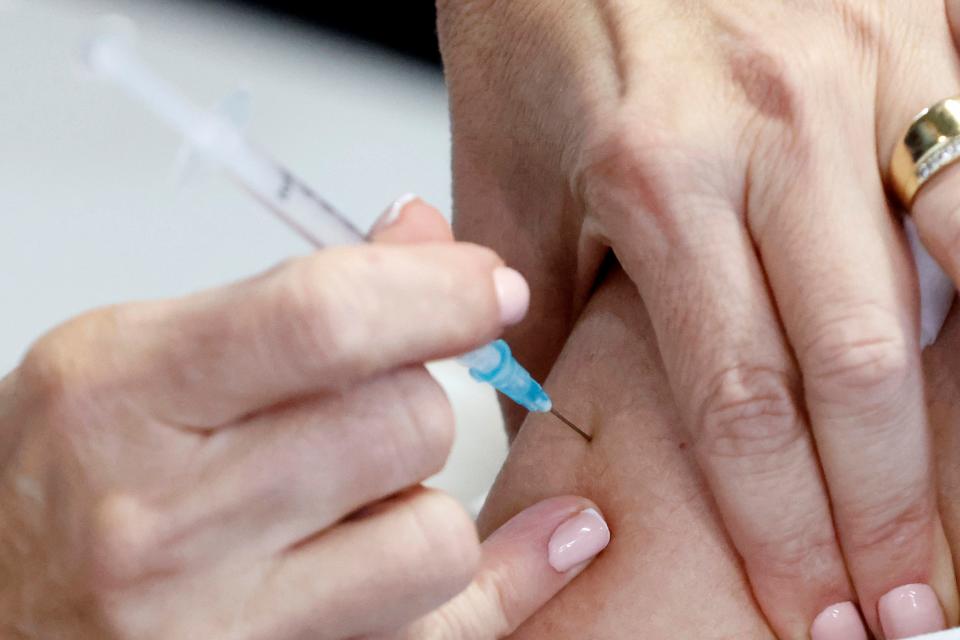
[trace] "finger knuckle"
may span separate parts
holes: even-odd
[[[720,48],[729,79],[728,86],[734,101],[746,107],[750,118],[742,129],[744,147],[751,150],[752,163],[759,176],[775,174],[777,169],[793,169],[779,172],[789,176],[800,172],[814,176],[821,165],[824,146],[820,122],[824,102],[843,101],[850,92],[839,90],[850,86],[845,69],[835,64],[837,48],[853,49],[839,22],[820,24],[816,34],[811,34],[810,29],[764,20],[746,20],[740,15],[732,15],[729,27],[736,37],[725,39]]]
[[[727,60],[734,83],[742,96],[757,112],[772,120],[794,124],[804,121],[809,100],[810,78],[801,72],[799,58],[794,51],[793,55],[770,34],[746,28],[727,50]]]
[[[429,617],[429,634],[415,636],[419,638],[472,638],[476,637],[505,638],[515,631],[524,620],[519,617],[527,614],[514,604],[522,601],[525,594],[520,591],[520,585],[508,570],[484,570],[476,575],[470,587],[470,595],[462,602],[457,602],[455,607],[445,606]]]
[[[366,314],[362,312],[364,299],[369,293],[363,282],[363,272],[376,267],[379,260],[377,252],[372,252],[363,259],[337,259],[343,257],[320,254],[295,261],[277,273],[273,310],[266,320],[271,326],[285,328],[280,334],[282,352],[289,354],[312,354],[311,358],[293,358],[293,363],[302,362],[335,370],[361,349],[365,341]]]
[[[451,596],[463,590],[471,581],[480,564],[480,546],[476,529],[471,518],[455,499],[440,492],[428,491],[421,495],[409,508],[410,538],[408,549],[412,549],[411,559],[415,561],[425,580],[431,584],[435,590]]]
[[[912,499],[903,499],[908,496],[917,492],[907,492],[893,496],[870,505],[856,504],[844,510],[843,520],[844,528],[844,547],[848,556],[872,553],[883,553],[903,549],[919,540],[927,540],[932,530],[934,519],[934,507],[931,499],[923,496]]]
[[[135,498],[126,494],[111,494],[101,499],[92,511],[92,525],[88,543],[88,587],[91,610],[110,632],[110,637],[120,640],[139,638],[146,639],[164,637],[156,625],[147,624],[137,588],[150,573],[154,558],[153,532],[156,525],[151,513]]]
[[[842,559],[833,526],[811,526],[806,522],[788,528],[782,532],[751,544],[749,550],[745,557],[748,570],[752,574],[765,576],[776,581],[793,582],[810,575],[823,574],[822,568],[829,565],[842,566]]]
[[[18,370],[19,379],[32,393],[40,396],[46,401],[63,397],[67,391],[75,387],[74,381],[77,377],[69,359],[65,355],[65,351],[58,333],[51,333],[37,341],[27,352]]]
[[[58,327],[39,339],[27,352],[18,370],[18,378],[23,386],[35,397],[40,400],[45,411],[57,414],[59,418],[66,420],[71,416],[77,417],[94,394],[111,383],[108,367],[102,366],[102,342],[105,337],[116,335],[118,326],[122,325],[124,312],[121,307],[111,307],[88,312]]]
[[[151,560],[154,522],[151,515],[137,499],[125,494],[114,494],[103,498],[95,510],[90,547],[91,584],[95,593],[106,596],[113,596],[134,583],[147,571]]]
[[[841,31],[851,43],[855,50],[862,52],[884,50],[893,51],[897,42],[902,42],[903,38],[897,38],[897,33],[884,24],[884,11],[877,5],[873,3],[864,3],[854,0],[832,0],[833,7],[838,16]]]
[[[701,408],[699,422],[698,449],[709,457],[756,457],[769,456],[786,450],[804,435],[804,428],[797,411],[794,384],[787,373],[771,367],[743,364],[739,364],[720,372],[713,379]]]
[[[678,180],[680,176],[703,176],[702,152],[666,132],[676,130],[655,126],[641,129],[635,126],[635,117],[623,114],[614,119],[622,123],[608,125],[607,130],[587,145],[574,170],[573,186],[589,212],[595,214],[609,236],[643,232],[656,235],[671,245],[680,241],[685,230],[673,214],[690,191],[680,187],[689,183],[688,179]],[[643,216],[634,215],[638,210],[644,212]]]
[[[732,85],[755,111],[769,119],[789,124],[794,128],[804,123],[809,124],[823,99],[840,86],[847,68],[836,64],[837,49],[848,50],[852,57],[860,48],[861,38],[870,38],[876,34],[877,24],[868,11],[840,10],[835,12],[832,20],[789,24],[765,17],[747,16],[736,10],[727,12],[727,29],[734,36],[720,41],[720,48],[731,77]]]
[[[874,304],[859,305],[823,322],[812,334],[812,338],[800,357],[804,372],[804,380],[809,392],[818,400],[829,402],[851,402],[851,398],[860,398],[869,402],[897,396],[896,392],[908,382],[913,365],[910,344],[907,333],[894,313]]]
[[[517,608],[512,603],[520,602],[524,594],[519,591],[520,585],[505,571],[484,571],[477,579],[478,588],[486,600],[493,605],[489,608],[496,617],[488,621],[492,632],[497,637],[505,637],[514,631],[524,621],[517,618]]]

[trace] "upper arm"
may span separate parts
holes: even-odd
[[[488,532],[522,508],[548,496],[573,493],[593,499],[606,516],[613,535],[609,548],[580,576],[516,634],[521,638],[556,637],[673,639],[683,637],[757,639],[773,637],[755,604],[737,556],[729,543],[686,440],[663,373],[652,332],[641,303],[628,279],[616,271],[598,290],[578,322],[550,374],[548,388],[560,409],[596,436],[589,445],[545,415],[529,416],[514,443],[510,455],[481,518],[481,528]]]

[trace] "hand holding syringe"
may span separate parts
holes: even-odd
[[[222,115],[200,110],[146,66],[126,40],[116,35],[107,34],[90,41],[85,52],[85,61],[95,73],[114,82],[183,136],[193,151],[221,167],[275,215],[317,248],[364,243],[367,238],[350,221],[283,166],[252,145],[235,124]],[[499,340],[458,358],[476,380],[487,383],[532,412],[550,412],[588,441],[592,438],[556,411],[549,396],[512,355],[506,342]]]

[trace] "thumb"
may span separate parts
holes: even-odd
[[[610,532],[598,509],[590,502],[580,497],[566,496],[545,500],[516,515],[483,543],[483,559],[478,573],[469,587],[438,610],[416,623],[404,637],[434,640],[495,640],[509,635],[580,573],[609,544]]]

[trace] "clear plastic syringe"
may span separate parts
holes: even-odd
[[[277,217],[317,248],[364,243],[367,238],[349,220],[292,173],[250,143],[237,125],[224,115],[199,109],[147,66],[136,53],[129,39],[119,32],[106,32],[86,43],[83,60],[94,73],[115,83],[167,124],[182,135],[190,149],[199,156],[221,167]],[[498,340],[458,358],[474,378],[491,385],[520,405],[533,412],[551,412],[588,441],[592,438],[555,410],[548,395],[512,355],[506,342]]]

